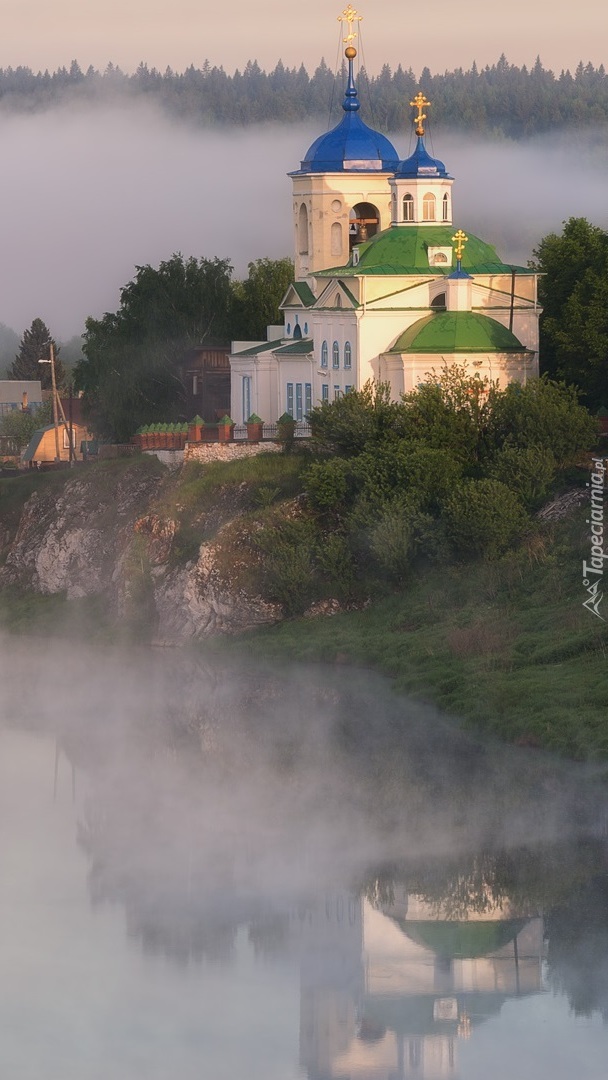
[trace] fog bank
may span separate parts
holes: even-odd
[[[135,264],[156,264],[175,253],[232,259],[237,277],[246,274],[247,262],[262,256],[277,258],[291,253],[291,185],[286,173],[297,167],[318,130],[293,125],[207,131],[175,122],[145,102],[117,102],[114,106],[68,107],[33,115],[0,114],[0,132],[4,153],[3,195],[0,216],[0,241],[3,255],[0,285],[0,320],[20,333],[37,317],[44,318],[54,336],[64,339],[81,332],[86,316],[117,310],[121,286],[132,280]],[[597,225],[608,226],[604,194],[607,148],[594,146],[592,138],[555,135],[525,143],[484,143],[448,133],[436,133],[431,151],[442,159],[456,180],[454,195],[455,224],[496,244],[503,259],[525,263],[541,237],[570,216],[587,216]],[[407,138],[394,139],[400,155],[408,154]]]

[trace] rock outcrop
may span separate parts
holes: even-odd
[[[225,561],[220,574],[216,556],[221,543],[222,527],[216,528],[214,539],[195,546],[191,558],[186,561],[173,555],[180,522],[158,510],[158,496],[171,479],[146,464],[133,463],[113,480],[92,470],[68,477],[61,487],[35,490],[24,503],[16,531],[5,526],[0,502],[0,589],[8,587],[49,595],[63,593],[68,599],[101,596],[111,614],[118,619],[130,618],[135,608],[147,620],[149,636],[162,643],[177,644],[191,638],[236,633],[281,618],[281,608],[247,592],[226,574]],[[224,504],[217,520],[226,523],[228,515]]]

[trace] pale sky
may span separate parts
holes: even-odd
[[[103,69],[109,60],[130,72],[142,60],[162,70],[168,65],[179,72],[191,63],[199,66],[206,58],[230,72],[254,58],[267,70],[280,58],[290,67],[304,62],[309,69],[324,55],[329,65],[334,66],[339,40],[337,17],[345,5],[344,0],[309,0],[303,5],[290,4],[283,0],[235,0],[221,4],[211,0],[0,0],[0,67],[24,65],[34,69],[55,68],[77,59],[84,69],[90,64]],[[387,61],[393,68],[400,62],[418,73],[426,63],[433,71],[493,63],[503,51],[511,63],[531,65],[539,53],[545,66],[558,71],[563,67],[574,68],[580,59],[608,65],[606,0],[589,0],[579,10],[563,0],[513,0],[496,3],[479,0],[435,0],[425,5],[404,0],[364,0],[354,5],[363,16],[362,41],[367,68],[374,73]]]

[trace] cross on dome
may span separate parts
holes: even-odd
[[[455,254],[458,261],[461,262],[464,249],[464,245],[468,242],[468,238],[462,229],[458,229],[452,239],[456,246]]]
[[[353,29],[353,23],[362,21],[363,17],[358,15],[357,12],[350,3],[336,20],[342,23],[348,23],[349,29],[347,36],[343,40],[344,44],[350,45],[358,35]]]
[[[418,109],[418,115],[413,119],[416,125],[416,135],[422,137],[424,133],[423,121],[427,118],[426,114],[422,111],[424,107],[429,107],[431,103],[420,90],[411,102],[410,100],[410,106],[414,107]]]

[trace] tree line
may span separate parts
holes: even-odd
[[[279,61],[272,71],[265,72],[254,59],[232,74],[206,60],[201,68],[192,65],[182,72],[161,71],[142,62],[131,75],[110,63],[102,73],[91,66],[84,72],[76,61],[55,71],[34,72],[26,67],[0,69],[0,99],[4,107],[26,110],[47,108],[71,99],[93,99],[123,95],[150,98],[170,114],[206,125],[249,124],[272,121],[291,122],[326,119],[331,102],[335,121],[338,117],[346,69],[334,75],[323,58],[311,75],[304,66],[289,68]],[[608,78],[604,67],[580,62],[573,73],[566,69],[557,74],[543,66],[539,57],[531,67],[511,65],[503,54],[494,65],[434,73],[424,66],[418,79],[412,68],[384,66],[376,76],[361,69],[358,79],[360,95],[370,122],[387,131],[407,130],[411,116],[409,101],[420,86],[429,97],[442,126],[515,139],[565,127],[608,127]]]

